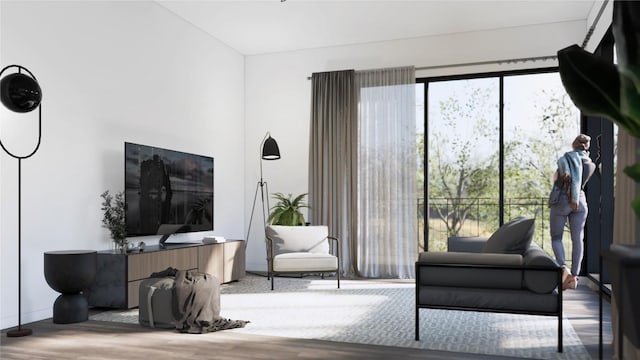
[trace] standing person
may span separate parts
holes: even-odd
[[[594,172],[596,167],[589,157],[590,137],[580,133],[572,143],[573,150],[566,153],[557,160],[558,168],[554,177],[555,183],[562,191],[559,202],[550,206],[550,232],[553,250],[557,263],[563,267],[563,289],[576,289],[583,255],[583,246],[584,228],[588,213],[588,207],[584,191],[584,187]],[[572,245],[572,258],[570,271],[565,264],[565,252],[562,240],[565,224],[568,219],[569,223]]]

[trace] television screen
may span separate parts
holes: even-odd
[[[213,231],[214,161],[212,157],[192,154],[155,147],[125,142],[125,180],[126,228],[128,236],[163,235],[161,243],[171,234],[180,232]]]

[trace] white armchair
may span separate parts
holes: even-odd
[[[328,226],[292,226],[270,225],[266,228],[268,274],[271,280],[271,289],[274,290],[274,276],[278,274],[295,273],[320,273],[324,278],[324,273],[335,272],[337,277],[337,285],[340,289],[339,246],[339,239],[328,235]]]

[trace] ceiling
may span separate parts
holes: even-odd
[[[480,0],[462,1],[458,0],[384,1],[345,0],[341,1],[277,0],[248,1],[242,0],[228,1],[206,0],[155,0],[162,6],[244,55],[251,55],[392,40],[531,25],[570,21],[585,21],[592,8],[602,1],[592,0],[537,0],[533,1],[511,0],[487,1]]]

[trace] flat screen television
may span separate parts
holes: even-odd
[[[214,200],[214,161],[212,157],[193,154],[156,147],[125,142],[125,198],[126,210],[125,215],[127,236],[163,235],[160,240],[160,245],[164,245],[165,241],[171,234],[214,230],[214,220],[213,208]]]

